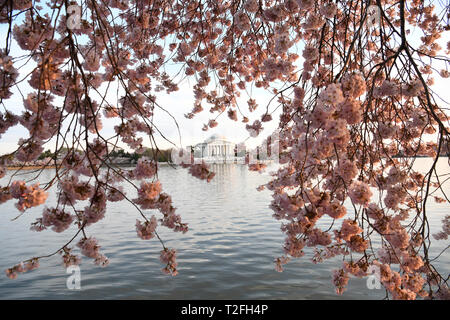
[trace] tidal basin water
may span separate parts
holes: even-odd
[[[319,264],[313,264],[310,259],[312,254],[310,249],[304,257],[287,263],[284,273],[275,272],[273,259],[283,254],[282,247],[284,237],[280,230],[280,222],[272,218],[272,212],[268,207],[272,198],[270,191],[257,192],[256,188],[270,180],[270,175],[251,172],[244,165],[213,165],[216,176],[209,184],[192,177],[187,170],[161,166],[159,176],[165,191],[171,195],[179,213],[190,228],[187,234],[179,234],[161,227],[159,231],[167,246],[178,250],[179,275],[175,277],[164,275],[161,271],[162,265],[159,260],[160,243],[156,240],[141,240],[136,236],[135,221],[141,216],[127,201],[109,205],[105,218],[96,224],[87,228],[87,235],[95,236],[102,247],[102,251],[110,260],[110,265],[103,269],[94,265],[92,259],[83,257],[81,267],[81,290],[68,290],[66,283],[69,276],[63,266],[59,255],[40,260],[41,267],[36,270],[19,275],[17,279],[11,280],[6,277],[4,270],[25,259],[48,254],[57,250],[76,233],[74,228],[60,234],[47,230],[39,233],[29,230],[31,222],[42,215],[43,205],[30,210],[14,221],[10,221],[18,215],[12,200],[0,206],[0,299],[382,299],[386,295],[384,290],[368,289],[365,279],[351,278],[346,292],[341,296],[335,294],[331,279],[331,271],[341,266],[341,262],[335,259]],[[428,212],[432,232],[439,231],[438,226],[442,218],[449,213],[450,206],[429,201]],[[450,253],[445,251],[435,263],[444,276],[449,274]],[[430,257],[435,257],[448,245],[448,241],[433,241]],[[439,172],[449,172],[448,158],[440,158],[438,164]],[[418,167],[427,168],[431,159],[415,159]],[[45,170],[39,179],[44,180],[52,178],[52,170]],[[48,200],[48,206],[55,204],[55,193],[53,189]],[[0,180],[0,186],[5,184],[13,172],[9,171],[7,176]],[[444,190],[450,195],[450,181],[444,184]],[[15,178],[26,180],[30,174]]]

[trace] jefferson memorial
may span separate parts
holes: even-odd
[[[229,162],[233,162],[241,158],[244,155],[241,155],[242,151],[240,151],[238,156],[237,145],[229,140],[224,136],[218,134],[214,134],[207,139],[205,141],[194,146],[194,158],[202,158],[206,162],[213,162],[218,163]],[[245,155],[245,150],[243,150],[243,151]]]

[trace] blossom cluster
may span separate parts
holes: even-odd
[[[163,268],[163,272],[170,275],[175,276],[178,274],[177,268],[176,255],[176,251],[177,250],[173,249],[163,248],[165,249],[160,252],[160,259],[162,263],[166,264],[167,265]]]
[[[78,256],[71,253],[72,252],[72,248],[64,247],[60,252],[60,253],[62,256],[63,264],[65,268],[69,268],[67,267],[74,265],[79,265],[81,262],[81,258]]]
[[[40,188],[38,184],[27,186],[24,181],[13,181],[10,186],[9,191],[11,197],[20,200],[15,204],[16,208],[22,212],[29,208],[41,205],[47,200],[48,194],[47,192]]]
[[[58,233],[62,232],[69,228],[72,223],[74,219],[72,215],[64,211],[57,208],[45,208],[43,212],[42,218],[38,218],[36,222],[32,224],[31,230],[40,231],[52,226],[52,230]]]
[[[90,237],[88,238],[82,238],[77,244],[77,245],[80,249],[82,254],[86,256],[86,257],[93,258],[95,263],[96,264],[102,267],[106,267],[109,263],[108,259],[105,255],[101,254],[99,250],[101,246],[99,246],[97,241],[94,237]]]
[[[136,220],[136,227],[137,233],[140,238],[144,240],[152,239],[155,235],[155,231],[157,227],[157,219],[153,216],[152,216],[149,221],[144,221],[146,222],[142,223],[138,220]]]
[[[6,269],[5,272],[8,278],[13,279],[17,278],[18,274],[18,273],[22,273],[26,272],[31,271],[38,268],[40,264],[39,263],[39,259],[35,258],[34,258],[24,262],[22,262],[16,265],[11,268]]]

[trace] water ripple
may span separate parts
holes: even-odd
[[[331,260],[315,266],[309,259],[311,255],[286,265],[283,274],[274,270],[273,258],[282,255],[283,236],[280,230],[280,223],[272,218],[272,211],[268,208],[271,198],[269,191],[257,192],[256,188],[269,180],[270,176],[250,172],[242,165],[221,165],[213,168],[217,175],[209,184],[188,176],[186,171],[162,167],[159,175],[166,192],[172,196],[174,203],[185,222],[189,223],[190,231],[184,235],[161,229],[160,234],[168,246],[178,249],[179,275],[172,277],[162,274],[159,259],[160,243],[156,240],[143,241],[136,237],[134,224],[139,215],[130,205],[125,202],[109,206],[107,214],[103,220],[87,229],[89,235],[93,235],[98,239],[103,251],[110,258],[111,264],[105,268],[96,267],[89,258],[84,258],[81,267],[81,280],[82,290],[72,291],[66,288],[67,275],[58,257],[41,261],[42,267],[30,273],[22,274],[14,281],[0,276],[0,299],[219,299],[383,299],[384,290],[368,290],[364,279],[351,279],[348,290],[341,296],[334,295],[330,271],[340,263]],[[66,241],[76,229],[60,234],[49,231],[38,233],[29,231],[29,224],[41,215],[42,207],[34,208],[14,222],[9,221],[18,214],[11,201],[3,205],[0,217],[0,253],[2,270],[30,257],[50,252]],[[437,226],[441,218],[448,213],[448,207],[435,205],[431,219],[431,228]],[[450,257],[445,253],[440,260],[440,266],[447,267]],[[322,221],[321,226],[328,227],[331,221]],[[50,203],[56,199],[54,191],[50,196]],[[435,247],[437,253],[444,244],[439,244]],[[132,199],[135,194],[129,190]]]

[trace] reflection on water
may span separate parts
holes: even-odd
[[[5,275],[0,275],[0,299],[105,299],[305,299],[379,299],[384,297],[384,290],[367,290],[365,279],[351,279],[348,290],[341,296],[334,295],[330,271],[338,265],[337,261],[329,261],[316,265],[309,261],[310,253],[300,260],[295,260],[288,264],[282,274],[274,271],[273,258],[282,254],[283,235],[280,230],[280,223],[272,218],[270,209],[271,193],[266,190],[259,192],[255,189],[269,180],[269,175],[250,172],[242,165],[213,165],[216,176],[209,184],[191,177],[186,170],[161,167],[159,175],[166,192],[170,194],[184,221],[189,224],[190,231],[184,235],[160,228],[160,234],[168,246],[178,249],[179,275],[174,277],[162,275],[158,252],[162,249],[157,240],[144,241],[137,238],[134,223],[139,216],[130,204],[123,202],[109,206],[105,219],[87,229],[89,235],[93,235],[98,239],[104,253],[111,261],[110,265],[103,269],[94,265],[90,259],[84,258],[81,267],[81,290],[73,291],[66,289],[67,276],[58,256],[41,261],[41,268],[18,276],[17,280],[9,280]],[[29,231],[30,223],[41,215],[42,206],[28,211],[18,220],[10,222],[18,213],[12,200],[1,206],[0,223],[0,267],[2,271],[24,259],[53,252],[72,237],[76,229],[57,234],[49,230],[38,233]],[[432,231],[449,209],[447,204],[433,205],[429,210]],[[439,260],[440,270],[448,273],[449,253],[444,253]],[[438,254],[446,244],[437,242],[432,255]],[[447,159],[441,159],[439,165],[448,171]],[[49,178],[52,171],[45,171],[41,179]],[[48,202],[54,204],[55,194],[51,193]],[[418,163],[429,163],[429,159],[418,159]],[[0,185],[4,185],[7,177],[0,180]]]

